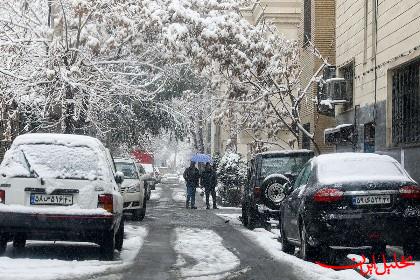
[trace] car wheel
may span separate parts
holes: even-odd
[[[373,256],[375,257],[375,261],[381,261],[383,254],[386,258],[386,244],[380,243],[379,244],[375,244],[371,246],[371,251],[370,249],[369,255],[370,257]]]
[[[146,199],[144,199],[143,204],[143,208],[140,208],[133,211],[133,220],[137,221],[141,221],[145,218],[146,210]]]
[[[113,260],[114,256],[115,244],[115,238],[114,231],[112,230],[110,231],[106,231],[103,235],[100,246],[101,258],[104,260]]]
[[[124,237],[124,219],[122,219],[120,223],[120,224],[119,228],[115,237],[115,249],[117,249],[119,251],[123,250],[122,249]]]
[[[25,247],[26,243],[26,235],[22,233],[17,233],[19,234],[15,234],[13,240],[13,247],[19,249],[21,249]]]
[[[290,182],[287,178],[279,177],[274,177],[270,179],[269,179],[263,183],[262,188],[262,196],[264,204],[268,207],[272,209],[279,209],[281,203],[285,197],[286,196],[285,191],[288,187],[290,183]]]
[[[290,243],[287,239],[286,235],[284,231],[283,226],[280,221],[280,236],[279,240],[282,244],[282,251],[288,254],[289,254],[293,255],[295,251],[295,246]]]
[[[246,225],[247,223],[247,228],[251,230],[255,229],[257,222],[257,215],[256,211],[251,207],[253,206],[248,205],[247,208],[247,212],[246,216],[247,220]]]
[[[416,261],[419,257],[420,259],[420,244],[416,244],[410,243],[412,244],[407,244],[403,245],[404,256],[412,256]]]
[[[0,255],[3,255],[5,252],[7,245],[9,237],[9,235],[7,234],[3,234],[1,235],[0,236]]]
[[[314,247],[309,244],[308,241],[308,237],[305,224],[302,224],[300,228],[300,255],[301,259],[306,260],[315,260],[317,257],[317,253],[321,252],[320,251],[318,247]]]

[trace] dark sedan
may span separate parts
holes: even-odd
[[[373,154],[351,153],[339,153],[319,156],[310,161],[304,166],[291,189],[287,191],[288,196],[282,201],[280,226],[283,251],[293,253],[296,246],[300,247],[301,258],[313,260],[325,257],[330,251],[330,246],[352,247],[371,246],[375,253],[384,253],[386,245],[403,246],[405,255],[417,255],[420,247],[418,236],[420,229],[420,188],[396,160],[388,156]]]

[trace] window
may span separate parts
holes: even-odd
[[[375,152],[375,127],[374,123],[366,123],[364,126],[364,152],[367,153],[371,153]]]
[[[311,173],[311,164],[309,163],[307,163],[303,168],[299,174],[297,178],[293,187],[294,190],[298,188],[303,185],[307,184],[309,178]]]
[[[342,94],[343,98],[344,99],[348,101],[348,102],[344,104],[344,110],[347,110],[353,107],[353,101],[354,81],[354,62],[351,62],[345,66],[340,68],[340,73],[341,77],[345,79],[346,83],[345,89],[345,93]]]
[[[310,41],[311,39],[311,0],[304,0],[304,30],[303,35],[304,37],[303,40],[305,46],[309,39]]]
[[[302,149],[310,149],[310,138],[304,133],[302,133]],[[306,131],[310,132],[310,123],[307,123],[303,125],[303,127]]]
[[[420,108],[419,75],[420,59],[405,66],[393,71],[392,76],[392,141],[394,145],[403,144],[411,144],[420,142]]]

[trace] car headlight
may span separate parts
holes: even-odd
[[[136,192],[140,192],[140,185],[138,184],[130,186],[127,188],[127,192],[131,193]]]

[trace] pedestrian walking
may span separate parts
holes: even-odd
[[[213,209],[219,209],[217,208],[216,199],[216,193],[215,189],[217,185],[217,176],[215,171],[213,167],[207,162],[201,176],[201,184],[204,188],[205,189],[206,201],[206,209],[210,209],[209,198],[209,197],[211,193],[213,204]]]
[[[195,162],[191,161],[191,163],[189,167],[184,170],[183,176],[186,182],[187,191],[186,208],[189,208],[190,200],[191,202],[191,209],[198,209],[195,205],[195,198],[196,188],[199,187],[199,183],[200,175],[199,170],[195,167]]]

